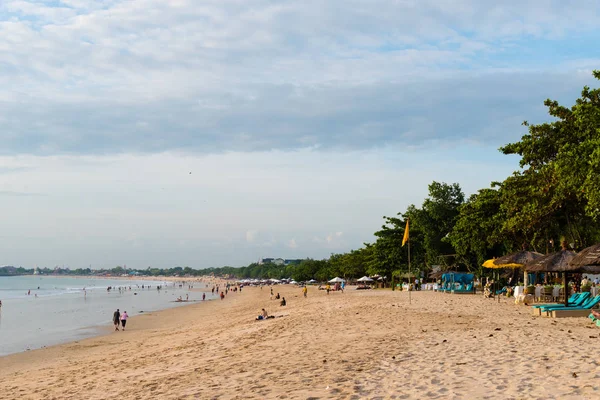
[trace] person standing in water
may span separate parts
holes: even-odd
[[[120,316],[120,318],[123,332],[125,329],[126,323],[129,316],[128,315],[126,311],[124,311]]]
[[[206,293],[203,293],[202,299],[204,302],[206,295]]]
[[[118,309],[114,312],[113,317],[113,322],[115,327],[115,331],[119,331],[120,319],[121,314],[120,313],[119,309]]]

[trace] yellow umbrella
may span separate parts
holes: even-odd
[[[519,268],[523,266],[523,264],[514,263],[496,264],[495,261],[497,259],[490,259],[485,261],[482,265],[484,267],[492,269],[513,268]]]
[[[507,263],[505,264],[494,264],[494,267],[491,268],[519,268],[523,267],[524,264],[514,263]]]

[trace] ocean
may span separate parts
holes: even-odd
[[[2,304],[0,311],[0,356],[67,342],[97,335],[112,325],[112,315],[117,308],[128,313],[132,317],[145,312],[155,311],[189,304],[174,301],[180,296],[184,299],[189,295],[189,301],[201,301],[203,293],[195,290],[206,289],[204,283],[194,282],[194,291],[189,291],[187,284],[181,288],[173,282],[110,279],[43,276],[21,276],[17,277],[0,277],[0,300]],[[115,289],[107,291],[108,286],[127,288],[121,292]],[[207,300],[214,299],[209,290]],[[157,285],[162,285],[163,289],[158,292]]]

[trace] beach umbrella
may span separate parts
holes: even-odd
[[[313,279],[312,279],[307,282],[311,283],[316,283],[317,281]]]
[[[341,278],[337,277],[334,278],[328,281],[330,283],[340,283],[345,282],[345,280]]]
[[[588,247],[581,251],[570,261],[569,266],[578,272],[596,273],[600,273],[600,243],[599,243],[592,246]]]
[[[564,298],[565,305],[568,305],[567,272],[572,272],[572,269],[569,265],[570,261],[575,257],[576,253],[565,248],[567,247],[563,245],[563,250],[540,257],[528,263],[524,267],[525,270],[531,272],[560,272],[563,274]]]
[[[569,265],[576,255],[574,251],[563,249],[563,250],[540,257],[526,264],[524,267],[528,272],[573,272],[574,268]]]
[[[493,264],[498,268],[521,268],[526,264],[534,260],[543,256],[543,254],[526,250],[522,250],[522,251],[503,256],[498,258],[494,260]],[[527,286],[528,282],[528,276],[526,270],[524,272],[524,285]]]
[[[523,250],[518,252],[510,254],[494,259],[491,268],[521,268],[526,264],[534,260],[543,256],[543,254],[525,250]]]
[[[366,276],[362,276],[364,277],[358,279],[357,281],[360,282],[373,282],[373,279],[370,278]]]

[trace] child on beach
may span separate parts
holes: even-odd
[[[126,324],[128,317],[128,315],[126,311],[124,311],[123,314],[121,314],[120,318],[123,332],[125,329]]]

